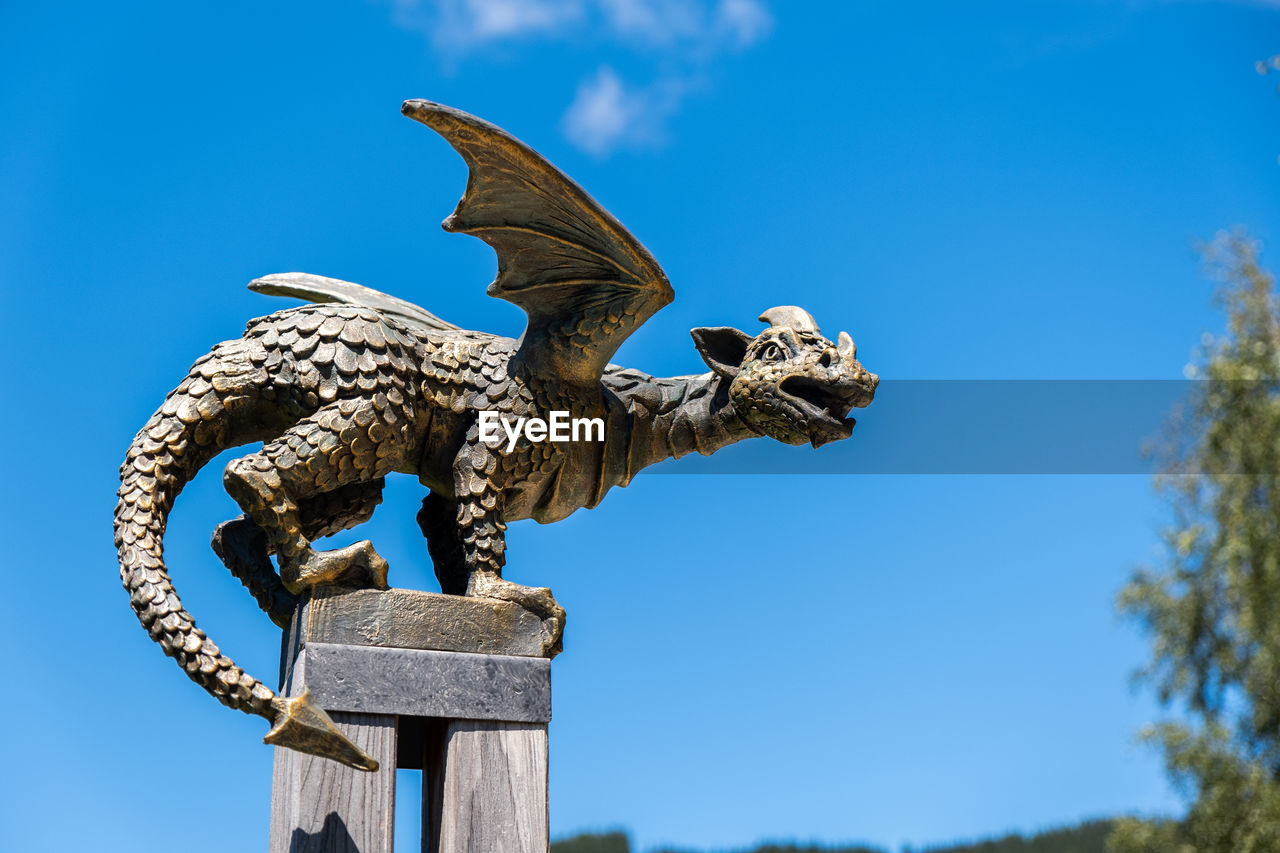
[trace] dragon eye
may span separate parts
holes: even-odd
[[[782,350],[777,343],[771,342],[764,347],[761,353],[760,358],[765,361],[778,361],[782,360],[784,356]]]

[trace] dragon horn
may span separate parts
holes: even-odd
[[[378,771],[379,763],[353,743],[338,730],[333,720],[320,708],[312,702],[309,690],[304,690],[302,694],[293,698],[277,697],[271,702],[277,713],[273,726],[264,739],[264,743],[282,747],[334,760],[359,770]]]
[[[841,357],[845,359],[856,357],[856,346],[852,338],[847,332],[841,331],[838,337],[837,349]]]
[[[759,316],[759,320],[773,326],[789,327],[795,330],[819,333],[819,328],[811,315],[803,309],[796,306],[777,306],[766,311]]]

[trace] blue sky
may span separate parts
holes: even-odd
[[[1221,327],[1193,245],[1236,223],[1273,245],[1280,234],[1280,102],[1253,63],[1280,50],[1280,4],[1223,2],[831,3],[634,0],[402,0],[351,4],[3,4],[0,19],[0,276],[12,319],[6,410],[10,594],[0,598],[0,638],[6,651],[0,848],[16,850],[133,850],[144,837],[195,851],[258,848],[266,835],[271,761],[263,721],[227,711],[190,683],[137,626],[119,584],[109,527],[118,465],[133,434],[198,355],[282,303],[243,289],[256,275],[297,269],[354,280],[408,298],[465,327],[518,334],[519,310],[482,294],[495,266],[487,246],[437,228],[462,191],[466,169],[444,142],[398,113],[403,98],[437,99],[493,120],[541,150],[614,212],[663,263],[678,297],[626,343],[615,360],[662,375],[699,371],[688,328],[732,324],[753,332],[759,312],[780,302],[805,305],[829,333],[847,328],[885,385],[843,452],[887,446],[893,382],[906,379],[1177,379],[1202,332]],[[1133,567],[1154,558],[1161,507],[1144,476],[955,475],[711,476],[687,459],[680,476],[643,476],[599,507],[552,526],[512,525],[509,577],[552,587],[570,615],[565,654],[556,660],[551,789],[553,834],[625,826],[641,850],[663,843],[710,849],[790,838],[920,845],[1125,812],[1176,813],[1181,805],[1134,731],[1162,712],[1128,678],[1146,657],[1146,640],[1113,614],[1114,595]],[[207,549],[212,526],[236,513],[217,476],[228,453],[187,489],[171,520],[166,554],[182,599],[216,641],[252,673],[275,671],[279,634]],[[401,477],[366,532],[390,561],[395,585],[434,587],[414,518],[421,487]],[[403,831],[410,834],[416,781],[407,773],[401,784]],[[964,411],[1007,429],[1009,413]]]

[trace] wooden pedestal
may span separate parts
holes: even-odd
[[[285,637],[282,655],[282,693],[296,696],[305,687],[356,744],[380,762],[373,774],[287,749],[276,748],[270,838],[270,853],[391,853],[394,822],[396,768],[424,770],[422,851],[432,853],[546,853],[549,849],[547,724],[550,718],[550,665],[542,622],[514,604],[403,590],[345,591],[320,588],[303,600]]]

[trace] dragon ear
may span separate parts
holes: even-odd
[[[737,329],[730,327],[704,327],[691,330],[691,334],[698,352],[709,367],[716,373],[729,379],[736,378],[752,337]]]

